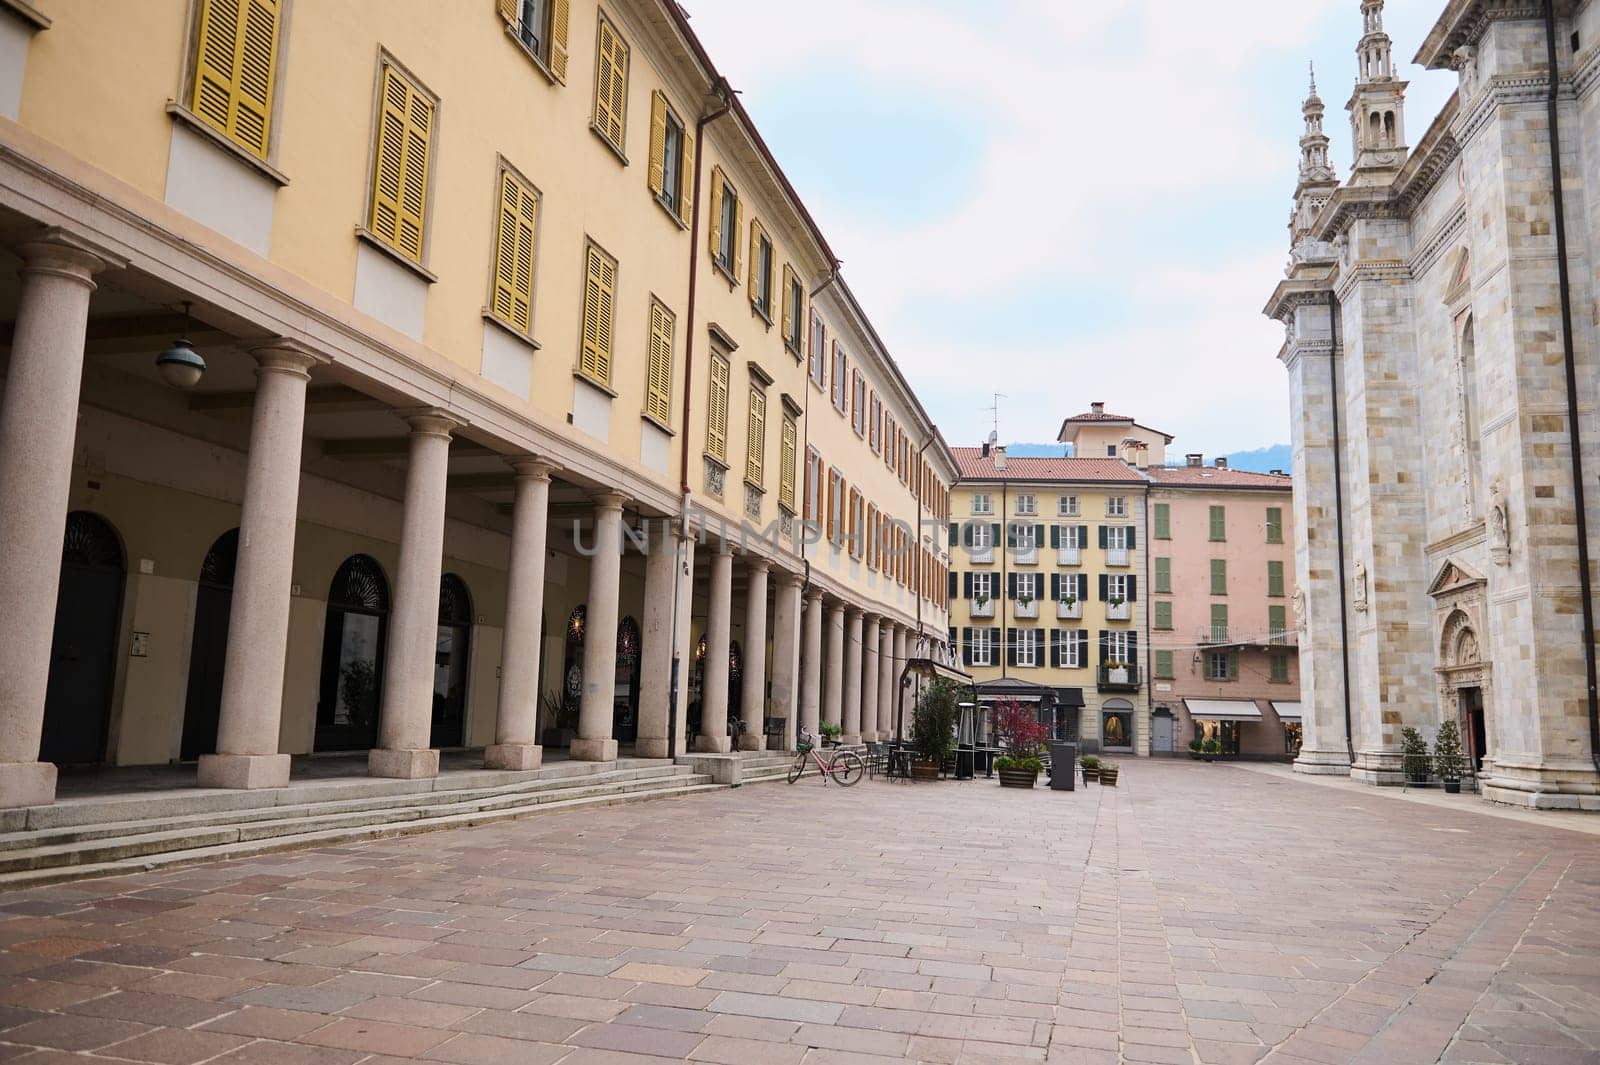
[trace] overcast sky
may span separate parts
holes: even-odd
[[[1259,314],[1284,267],[1308,60],[1315,60],[1336,164],[1346,176],[1352,152],[1344,106],[1354,83],[1360,0],[986,0],[813,0],[801,9],[752,0],[683,0],[693,23],[844,262],[844,275],[951,444],[977,444],[990,428],[989,393],[999,391],[1001,440],[1054,440],[1062,418],[1096,400],[1177,436],[1176,448],[1213,454],[1289,441],[1285,372],[1275,358],[1283,329]],[[1409,63],[1444,0],[1390,0],[1386,22],[1409,89],[1407,131],[1414,146],[1454,86],[1454,74],[1425,72]]]

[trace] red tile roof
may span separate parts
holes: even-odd
[[[1292,479],[1289,475],[1264,473],[1229,468],[1219,469],[1213,466],[1152,466],[1147,471],[1152,481],[1159,486],[1207,488],[1252,488],[1291,491]]]
[[[1116,458],[1042,457],[1008,456],[1006,470],[995,470],[993,449],[986,458],[981,447],[953,447],[952,451],[956,459],[960,478],[964,480],[992,481],[1002,478],[1015,481],[1082,481],[1138,484],[1146,481],[1141,473]]]
[[[1058,439],[1065,440],[1068,427],[1081,424],[1127,423],[1136,428],[1162,436],[1169,445],[1175,438],[1170,434],[1136,422],[1131,416],[1112,413],[1091,411],[1065,418]]]
[[[1102,412],[1097,413],[1092,411],[1066,418],[1067,423],[1120,421],[1131,422],[1135,421],[1132,417],[1118,414]]]

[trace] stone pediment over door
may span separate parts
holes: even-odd
[[[1443,564],[1428,588],[1428,594],[1435,599],[1441,599],[1458,596],[1462,593],[1476,591],[1480,593],[1487,583],[1485,577],[1455,559],[1447,559]]]

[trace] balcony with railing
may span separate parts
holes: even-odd
[[[1118,664],[1102,663],[1097,670],[1097,687],[1102,691],[1121,691],[1138,690],[1141,682],[1141,670],[1137,664]]]
[[[1226,625],[1211,625],[1198,628],[1196,639],[1199,645],[1208,647],[1273,648],[1296,647],[1298,642],[1298,631],[1293,629],[1279,630],[1257,630],[1247,631]]]
[[[1105,607],[1105,615],[1108,621],[1131,621],[1132,607],[1129,602],[1125,601],[1108,600]]]
[[[1107,547],[1105,551],[1105,565],[1112,567],[1125,567],[1129,565],[1130,553],[1127,547]]]

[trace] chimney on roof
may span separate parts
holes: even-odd
[[[1004,446],[996,444],[993,448],[994,464],[997,471],[1006,471],[1006,450]]]
[[[1103,415],[1105,412],[1105,403],[1102,401],[1095,401],[1091,403],[1091,412],[1096,415]]]
[[[990,451],[990,444],[987,440],[982,444],[981,451],[981,456],[986,459],[989,457]]]
[[[1218,456],[1214,461],[1215,468],[1220,469],[1228,469],[1228,459],[1224,456]]]
[[[1186,463],[1188,467],[1199,467],[1203,465],[1203,453],[1188,453],[1186,456]]]

